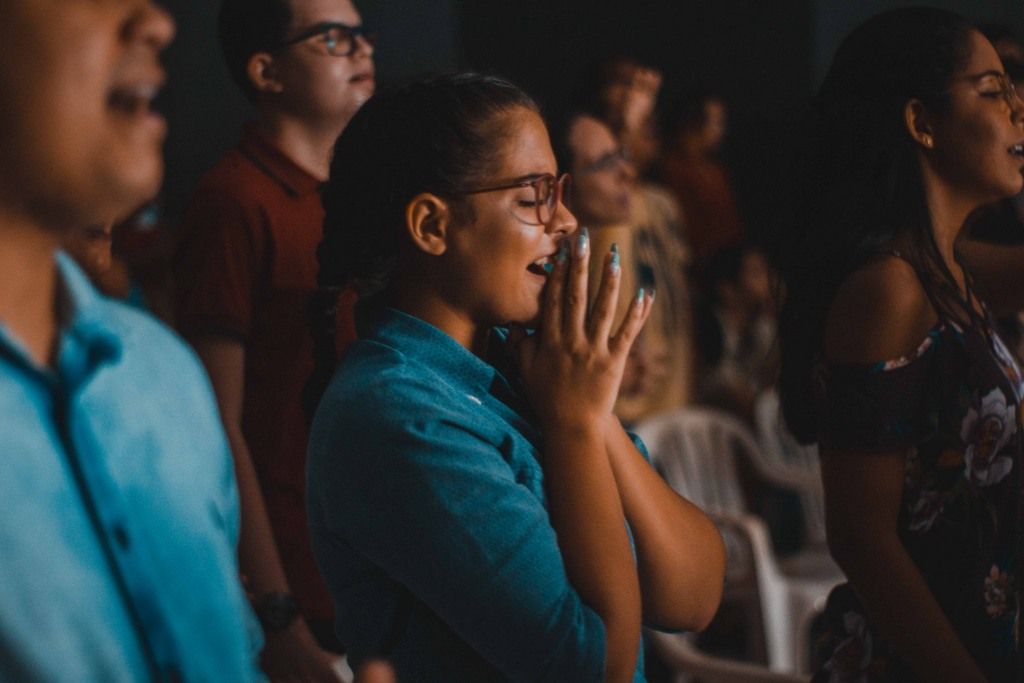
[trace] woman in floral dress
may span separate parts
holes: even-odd
[[[1021,681],[1022,670],[1019,627],[1021,459],[1020,411],[1024,382],[958,254],[957,241],[967,216],[981,205],[1021,191],[1024,160],[1024,108],[990,43],[960,17],[943,11],[919,8],[885,12],[859,27],[843,43],[814,103],[813,152],[807,157],[804,215],[782,268],[788,294],[781,325],[783,366],[781,387],[787,422],[802,440],[819,442],[826,495],[829,546],[850,581],[831,594],[818,647],[822,665],[814,681]]]

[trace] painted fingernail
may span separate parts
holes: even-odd
[[[642,302],[644,295],[645,291],[643,287],[639,288],[637,292],[636,297],[637,302]]]
[[[619,249],[617,243],[612,243],[610,250],[611,254],[610,261],[610,266],[613,270],[617,271],[620,267],[620,254]]]
[[[589,233],[586,227],[581,227],[577,235],[576,246],[576,254],[580,256],[584,255],[589,245]]]
[[[554,263],[553,263],[549,261],[543,265],[543,269],[544,269],[546,273],[550,274],[554,269]]]
[[[568,256],[568,244],[567,240],[563,240],[559,245],[557,254],[556,256],[556,260],[559,265],[563,265],[566,261]]]

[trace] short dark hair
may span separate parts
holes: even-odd
[[[283,43],[292,20],[291,0],[223,0],[218,19],[218,37],[223,57],[231,75],[250,102],[256,103],[258,94],[247,73],[247,66],[250,59],[255,53],[272,51]]]

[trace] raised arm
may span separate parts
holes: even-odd
[[[714,616],[721,600],[726,562],[724,543],[716,526],[700,509],[673,491],[642,456],[617,419],[612,417],[607,428],[607,451],[615,476],[621,501],[635,541],[644,619],[650,625],[673,630],[703,630]]]

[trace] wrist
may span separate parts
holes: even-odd
[[[252,606],[265,634],[269,635],[279,633],[289,628],[299,619],[300,614],[298,606],[291,594],[280,592],[271,592],[263,595],[253,601]]]

